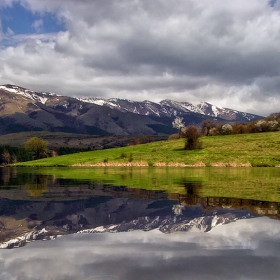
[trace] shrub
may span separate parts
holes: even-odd
[[[127,158],[127,154],[123,152],[122,152],[120,156],[120,160],[121,159]]]
[[[217,125],[217,124],[214,120],[208,119],[207,119],[203,121],[201,125],[202,131],[205,135],[206,133],[206,136],[210,136],[210,130],[216,127]]]
[[[275,131],[279,130],[279,123],[275,120],[267,120],[269,121],[263,120],[258,120],[254,125],[254,129],[255,127],[256,132],[266,132]]]
[[[228,135],[232,133],[232,129],[233,130],[231,125],[229,124],[224,124],[222,127],[222,134],[224,135]]]
[[[241,134],[248,133],[248,129],[246,125],[241,123],[237,124],[233,124],[232,127],[232,134]]]
[[[174,140],[179,139],[179,134],[175,133],[177,134],[171,134],[168,138],[168,140]]]
[[[184,132],[185,135],[187,139],[186,140],[185,145],[185,149],[187,150],[191,150],[198,149],[202,148],[202,144],[198,139],[201,135],[197,127],[190,125],[191,126],[187,126]]]
[[[128,146],[141,144],[150,143],[155,141],[155,138],[153,136],[149,135],[138,135],[140,136],[135,136],[133,140],[128,144]]]
[[[223,125],[219,123],[217,123],[215,127],[210,129],[209,132],[209,136],[222,135],[223,133],[222,127]]]

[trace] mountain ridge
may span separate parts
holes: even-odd
[[[168,99],[162,101],[158,103],[147,100],[141,101],[135,101],[126,99],[114,98],[105,99],[101,98],[81,98],[64,96],[49,92],[37,92],[21,87],[14,85],[7,84],[0,86],[0,133],[5,134],[13,132],[30,131],[38,131],[67,132],[97,135],[136,135],[142,134],[161,135],[174,133],[175,131],[172,127],[172,122],[176,116],[182,117],[186,125],[191,124],[200,125],[202,121],[209,118],[222,122],[247,122],[263,118],[260,116],[256,115],[220,107],[204,102],[194,105],[188,102],[180,102]]]

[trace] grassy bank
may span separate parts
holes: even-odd
[[[268,167],[280,166],[280,132],[272,132],[270,133],[262,133],[219,136],[205,137],[201,138],[203,145],[203,149],[191,151],[187,151],[183,150],[184,144],[184,139],[157,142],[146,144],[103,150],[93,151],[50,158],[16,164],[12,166],[82,166],[107,165],[111,166],[126,165],[136,166],[143,165],[153,166],[158,165],[179,165],[220,166],[270,166]]]

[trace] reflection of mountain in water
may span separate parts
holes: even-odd
[[[22,176],[10,176],[9,185],[0,189],[0,248],[10,248],[23,246],[33,240],[45,240],[54,238],[60,235],[91,232],[115,232],[137,230],[158,230],[165,233],[171,233],[177,231],[210,231],[213,227],[240,219],[254,218],[258,214],[279,217],[279,203],[229,198],[202,197],[198,194],[202,184],[198,181],[191,182],[183,179],[177,184],[185,188],[185,194],[169,194],[161,190],[151,191],[142,189],[111,186],[103,184],[83,181],[63,180],[58,180],[48,176],[32,174],[22,174]]]
[[[0,199],[1,231],[1,241],[0,248],[10,248],[23,246],[28,242],[35,240],[45,240],[54,238],[59,235],[69,234],[79,232],[115,232],[137,230],[148,230],[157,229],[165,233],[171,233],[177,231],[191,231],[195,230],[204,231],[209,231],[215,226],[240,219],[255,217],[246,210],[226,209],[217,209],[206,212],[204,208],[200,205],[190,206],[178,205],[178,202],[167,200],[155,200],[105,197],[101,197],[93,197],[88,199],[60,202],[48,201],[14,201],[6,199]],[[177,208],[180,207],[179,213]]]

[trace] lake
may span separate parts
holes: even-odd
[[[146,279],[279,279],[280,269],[280,168],[220,168],[26,168],[0,168],[0,279]]]

